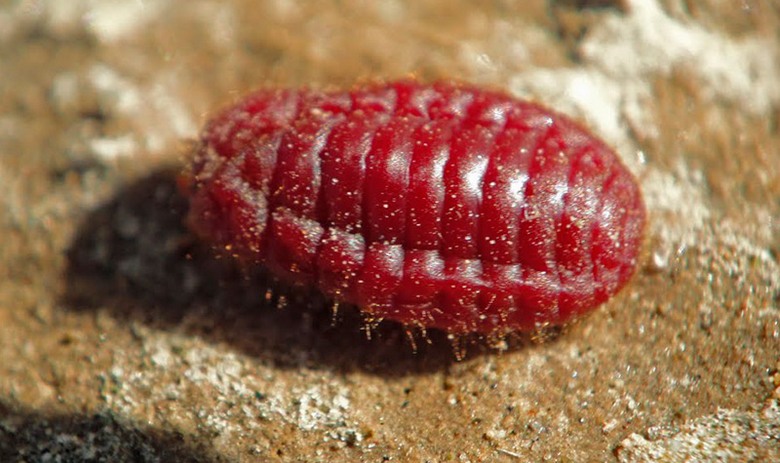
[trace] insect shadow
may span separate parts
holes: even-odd
[[[244,270],[228,258],[220,259],[205,245],[198,242],[185,227],[187,202],[177,187],[177,168],[171,167],[157,171],[123,188],[110,201],[89,214],[83,221],[68,251],[63,300],[65,307],[75,311],[106,311],[118,319],[139,322],[156,329],[179,330],[233,346],[245,353],[283,367],[294,368],[304,362],[309,367],[322,367],[347,371],[359,369],[381,375],[398,376],[442,369],[454,362],[459,352],[443,332],[431,330],[425,334],[409,333],[407,327],[391,322],[381,322],[367,333],[368,325],[355,308],[341,306],[335,316],[331,304],[314,290],[284,287],[259,271]],[[467,337],[458,340],[468,357],[497,353],[485,340]],[[529,337],[518,336],[509,342],[509,349],[517,349],[531,342]]]
[[[3,419],[0,429],[0,461],[174,461],[211,463],[225,460],[206,446],[188,443],[182,434],[150,429],[145,429],[143,425],[132,425],[122,422],[107,412],[90,415],[74,414],[52,414],[11,405],[0,400],[0,415]]]

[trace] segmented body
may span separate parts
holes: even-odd
[[[568,118],[533,103],[517,100],[504,94],[446,82],[428,85],[409,80],[361,87],[345,92],[266,90],[252,95],[215,117],[205,128],[191,174],[191,225],[197,233],[245,261],[265,265],[278,277],[295,284],[315,285],[334,300],[356,304],[371,317],[460,333],[498,333],[563,323],[605,301],[625,284],[635,269],[646,215],[637,183],[610,148]]]

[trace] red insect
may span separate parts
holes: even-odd
[[[477,332],[491,334],[562,324],[607,300],[625,284],[635,269],[645,221],[645,209],[636,181],[609,147],[570,119],[542,107],[496,92],[445,82],[429,85],[408,80],[359,87],[347,92],[320,92],[312,90],[264,90],[252,95],[217,116],[206,126],[191,173],[190,225],[201,236],[247,262],[265,265],[277,276],[294,284],[314,285],[334,300],[355,304],[372,319],[390,319],[415,326],[442,329],[452,333]]]

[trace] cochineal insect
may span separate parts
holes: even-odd
[[[270,89],[258,91],[217,115],[205,127],[188,177],[190,201],[189,224],[196,234],[246,263],[265,266],[274,276],[293,285],[313,285],[334,301],[355,304],[369,319],[387,319],[422,328],[437,328],[452,334],[470,333],[497,334],[563,324],[605,302],[625,285],[636,267],[645,221],[645,207],[636,181],[611,148],[571,119],[534,103],[464,84],[445,82],[429,84],[406,80],[371,84],[344,91]]]

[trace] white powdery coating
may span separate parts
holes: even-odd
[[[771,109],[780,99],[780,67],[777,63],[780,58],[778,43],[774,40],[753,38],[734,40],[717,33],[708,31],[694,23],[683,23],[666,15],[656,0],[629,0],[627,16],[612,16],[588,35],[580,50],[586,61],[598,67],[621,81],[644,78],[654,75],[667,75],[676,67],[682,66],[691,71],[701,80],[705,91],[715,98],[723,98],[742,105],[748,110],[755,113],[763,113]]]
[[[711,217],[711,213],[706,200],[705,193],[706,189],[703,174],[699,171],[692,171],[686,166],[680,162],[674,172],[669,172],[654,168],[648,168],[643,177],[643,195],[648,208],[668,216],[668,220],[660,221],[651,221],[648,226],[652,228],[652,235],[662,238],[662,242],[671,245],[696,246],[698,237],[697,232],[702,229]]]
[[[32,18],[42,20],[46,27],[56,33],[67,34],[83,29],[87,30],[101,42],[116,42],[131,36],[143,27],[160,16],[169,2],[168,0],[27,0],[18,3],[15,9],[16,16],[23,20]]]
[[[780,44],[769,39],[751,38],[736,40],[706,30],[694,23],[683,23],[666,15],[656,0],[628,0],[627,14],[614,14],[592,27],[580,47],[582,66],[566,69],[531,69],[516,74],[509,83],[510,90],[521,96],[539,96],[555,107],[572,114],[585,116],[594,129],[622,152],[632,145],[629,129],[641,130],[644,136],[656,136],[657,130],[651,118],[643,109],[652,97],[651,84],[654,79],[667,75],[676,68],[688,69],[700,82],[703,95],[713,99],[719,98],[741,105],[750,112],[760,114],[770,111],[780,100]]]
[[[156,18],[165,8],[168,0],[139,0],[135,1],[121,0],[93,0],[87,2],[87,11],[84,17],[89,29],[100,39],[106,42],[115,42],[131,35]]]
[[[140,74],[128,75],[105,63],[96,63],[84,73],[65,72],[55,78],[52,95],[55,105],[61,107],[94,94],[102,110],[110,116],[119,115],[130,129],[125,133],[107,133],[86,143],[99,158],[108,159],[135,154],[141,150],[160,152],[179,140],[196,136],[198,128],[193,115],[199,112],[184,97],[180,70],[168,67],[152,75]],[[142,37],[143,30],[162,18],[170,5],[170,0],[23,0],[8,8],[0,8],[0,40],[37,23],[55,37],[66,37],[86,32],[106,46],[119,46],[122,41]],[[218,26],[211,29],[214,33],[214,42],[223,45],[232,43],[233,23],[232,10],[205,1],[191,5],[204,11],[203,18],[209,17]],[[146,82],[151,76],[154,80]]]
[[[132,135],[128,134],[124,134],[116,137],[100,137],[89,140],[89,147],[94,154],[104,159],[109,159],[132,155],[139,150],[138,145]]]
[[[95,64],[88,72],[88,79],[93,89],[97,94],[101,107],[123,114],[132,114],[142,109],[142,93],[140,89],[127,78],[119,74],[115,69],[103,64]]]
[[[152,82],[142,85],[135,82],[133,77],[120,74],[116,69],[105,64],[95,64],[82,76],[75,76],[71,73],[64,73],[55,79],[53,95],[55,105],[67,106],[69,101],[79,98],[78,93],[93,94],[101,110],[110,116],[120,116],[129,126],[130,131],[123,133],[113,133],[89,141],[89,146],[94,154],[104,159],[108,159],[135,154],[141,150],[159,152],[165,149],[172,143],[183,138],[194,137],[197,133],[197,127],[192,113],[192,109],[186,106],[184,97],[180,95],[180,77],[178,73],[168,71],[159,73]],[[87,86],[81,87],[70,84],[71,79],[77,82],[84,80]]]
[[[766,461],[776,461],[780,456],[780,408],[777,401],[773,401],[761,412],[744,412],[733,410],[719,410],[716,414],[697,419],[687,424],[678,432],[661,432],[658,438],[647,438],[637,434],[633,434],[623,441],[618,450],[618,458],[621,463],[719,461],[725,462]]]
[[[297,388],[285,391],[279,390],[269,402],[270,406],[266,411],[279,415],[289,422],[294,423],[302,430],[309,431],[318,429],[337,428],[347,426],[347,415],[350,405],[347,388],[318,384],[302,389]],[[291,396],[295,398],[292,402],[287,402],[284,398]]]
[[[245,383],[241,381],[243,374],[243,364],[234,353],[229,353],[222,355],[210,348],[201,348],[187,351],[185,355],[186,364],[190,366],[184,371],[183,376],[194,383],[207,383],[222,395],[228,396],[234,394],[247,396],[251,395],[251,388],[247,387]]]
[[[173,333],[158,333],[140,325],[135,325],[132,330],[142,341],[142,359],[120,350],[115,352],[113,366],[104,380],[109,387],[105,388],[103,397],[109,407],[122,414],[144,413],[146,407],[158,407],[164,404],[174,404],[185,398],[210,402],[199,408],[175,408],[167,418],[180,423],[196,422],[225,439],[231,435],[250,435],[268,422],[281,421],[290,424],[303,431],[319,431],[325,434],[325,439],[344,445],[362,442],[361,428],[352,415],[351,391],[341,378],[319,371],[311,371],[304,367],[298,368],[298,374],[286,381],[280,381],[272,366],[264,366],[242,354],[209,345],[196,337]],[[194,399],[203,393],[207,398]]]

